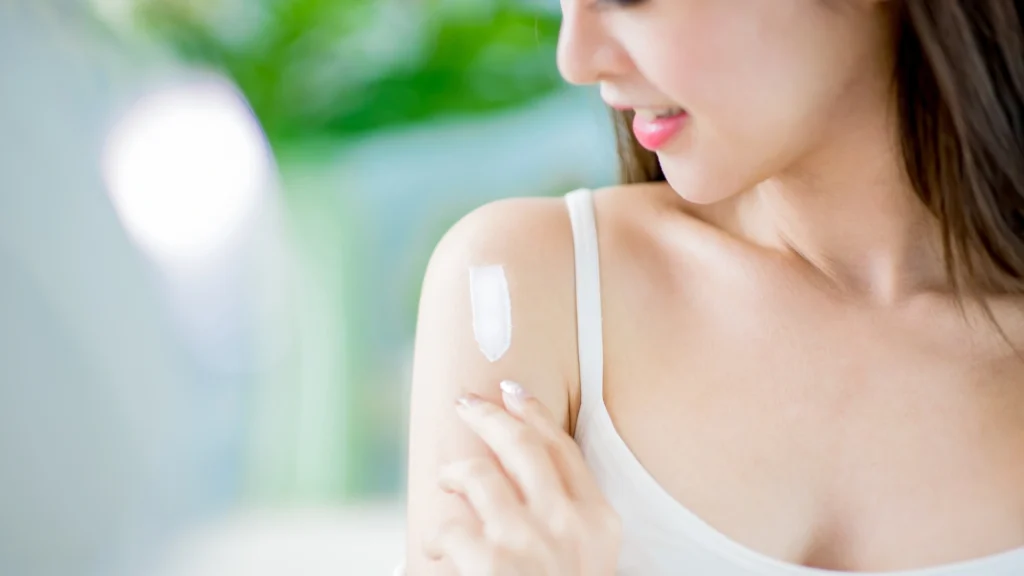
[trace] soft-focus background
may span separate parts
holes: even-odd
[[[606,112],[594,91],[569,88],[559,79],[553,58],[559,19],[556,0],[0,0],[0,575],[218,576],[389,574],[401,554],[407,395],[419,287],[432,247],[461,215],[500,196],[561,194],[578,186],[599,186],[616,178],[612,136]]]

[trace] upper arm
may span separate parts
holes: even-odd
[[[409,576],[446,575],[455,573],[448,565],[429,561],[422,553],[423,537],[450,518],[473,514],[460,498],[442,492],[436,485],[439,466],[454,460],[490,455],[487,447],[455,416],[454,399],[469,392],[500,403],[499,381],[509,378],[520,383],[557,415],[564,415],[562,425],[568,429],[571,381],[577,377],[572,234],[565,208],[558,199],[515,199],[492,203],[465,217],[448,232],[436,248],[428,266],[421,294],[414,355],[409,444],[407,557]],[[482,354],[474,338],[469,285],[469,268],[487,265],[502,265],[508,281],[512,321],[511,347],[493,364]]]

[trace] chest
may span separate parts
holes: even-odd
[[[1018,362],[996,353],[989,336],[923,315],[917,324],[912,313],[895,321],[793,299],[752,296],[746,291],[740,294],[710,294],[679,307],[658,298],[616,299],[634,304],[606,311],[605,400],[618,432],[640,462],[672,497],[729,537],[760,552],[792,562],[836,569],[893,570],[953,562],[1024,545],[1024,370]]]

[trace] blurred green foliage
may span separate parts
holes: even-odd
[[[144,33],[169,45],[185,60],[219,69],[235,81],[249,101],[275,148],[297,140],[345,139],[374,131],[445,116],[488,112],[519,105],[556,89],[561,84],[553,61],[559,22],[557,12],[509,0],[326,0],[137,0],[134,17]]]

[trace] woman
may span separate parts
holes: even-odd
[[[621,147],[628,184],[560,199],[517,199],[489,205],[462,219],[437,247],[427,272],[421,303],[414,368],[409,475],[409,574],[808,576],[862,571],[921,576],[1024,575],[1024,314],[1024,5],[1018,0],[564,0],[558,66],[568,82],[599,85],[603,97],[634,130]],[[473,339],[469,269],[499,264],[507,277],[514,331],[508,353],[490,363]]]

